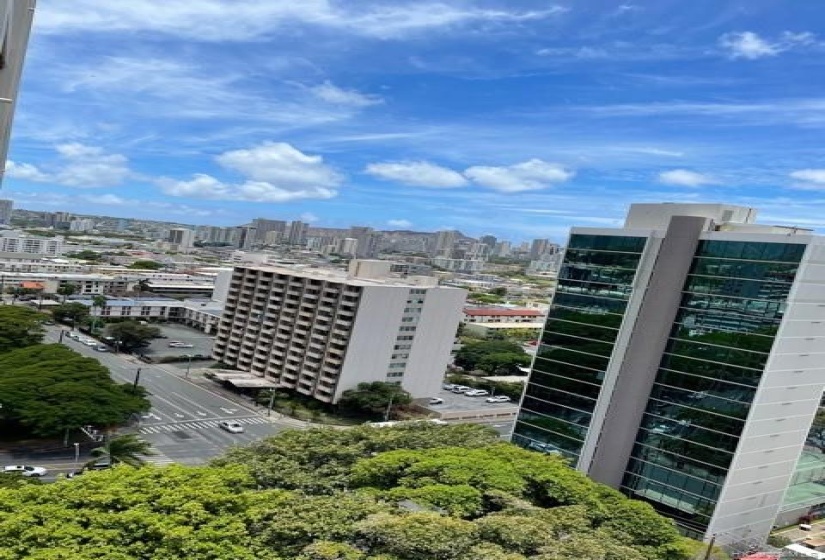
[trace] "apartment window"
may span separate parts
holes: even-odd
[[[388,372],[387,375],[388,378],[394,378],[403,377],[404,373],[402,372]]]

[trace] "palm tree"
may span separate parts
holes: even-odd
[[[63,296],[62,303],[65,303],[68,296],[70,296],[76,293],[78,288],[76,284],[71,283],[67,283],[62,285],[57,288],[56,293]]]
[[[149,289],[149,279],[141,279],[135,284],[135,289],[138,293],[138,298],[139,300],[143,292]]]
[[[95,464],[101,459],[108,458],[109,463],[113,465],[121,463],[136,467],[143,466],[146,462],[143,456],[149,456],[157,454],[151,447],[150,443],[140,438],[135,434],[124,434],[109,438],[104,446],[96,448],[91,451],[91,456],[94,458],[85,465],[89,466]]]
[[[108,300],[105,296],[101,294],[97,294],[92,297],[92,311],[97,307],[101,310],[101,315],[103,309],[106,305]],[[91,328],[91,332],[94,333],[97,321],[97,317],[92,313],[91,322],[92,320]]]

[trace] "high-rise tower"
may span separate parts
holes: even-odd
[[[825,240],[804,229],[755,225],[753,208],[708,204],[633,204],[623,229],[574,228],[570,236],[554,296],[512,440],[533,449],[565,455],[578,470],[629,495],[652,503],[660,512],[671,517],[691,536],[707,538],[714,533],[722,544],[767,535],[783,506],[825,385]]]

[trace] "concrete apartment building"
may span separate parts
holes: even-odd
[[[712,204],[632,204],[624,229],[572,228],[558,282],[513,435],[514,442],[532,449],[566,456],[578,470],[629,495],[649,502],[661,513],[673,518],[688,535],[731,545],[765,539],[775,523],[788,524],[825,503],[823,453],[806,442],[825,387],[825,240],[799,228],[757,225],[752,208]],[[801,469],[820,474],[813,478],[795,476]]]
[[[337,402],[343,392],[362,382],[382,381],[399,383],[416,398],[432,396],[438,392],[447,365],[466,295],[464,290],[440,286],[430,277],[392,278],[388,276],[391,263],[384,261],[363,261],[353,260],[348,273],[324,269],[253,266],[235,267],[214,349],[214,358],[275,382],[281,386],[329,403]]]

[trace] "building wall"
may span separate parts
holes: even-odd
[[[400,325],[400,321],[410,290],[393,287],[371,286],[364,289],[360,299],[344,361],[335,393],[335,401],[339,399],[344,390],[355,388],[358,383],[378,381],[402,381],[388,376],[390,362]]]

